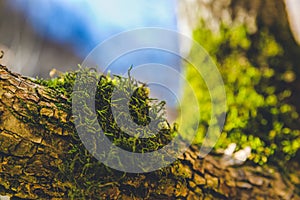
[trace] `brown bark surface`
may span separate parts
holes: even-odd
[[[76,159],[69,156],[68,152],[75,141],[72,136],[75,130],[72,125],[71,106],[63,95],[58,92],[35,83],[31,80],[20,75],[12,73],[5,67],[1,65],[0,72],[0,194],[25,199],[69,199],[75,183],[71,179],[65,178],[72,174],[64,174],[61,166],[69,160]],[[209,155],[202,159],[197,156],[198,148],[192,145],[177,161],[166,169],[144,174],[126,174],[107,168],[105,172],[98,173],[102,165],[94,160],[90,162],[88,171],[84,164],[73,166],[73,171],[78,189],[82,188],[81,194],[84,194],[84,199],[299,199],[299,181],[296,175],[292,176],[283,173],[277,168],[269,166],[261,167],[247,162],[240,166],[227,167],[223,164],[219,155]],[[90,176],[92,180],[100,183],[95,186],[86,189],[80,175],[84,172],[85,176]]]

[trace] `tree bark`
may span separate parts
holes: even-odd
[[[270,166],[260,167],[247,162],[240,166],[225,166],[221,159],[220,155],[209,155],[201,159],[197,156],[199,150],[197,146],[192,146],[174,163],[163,170],[142,174],[127,174],[107,168],[91,157],[88,167],[82,162],[70,162],[76,160],[69,152],[73,144],[77,142],[72,136],[75,131],[72,121],[71,106],[66,97],[57,91],[35,83],[30,79],[11,72],[1,64],[0,72],[0,194],[10,196],[17,199],[61,199],[80,198],[73,193],[79,193],[81,198],[88,199],[299,199],[299,182],[296,175],[290,176],[280,172],[278,168]],[[85,187],[91,182],[97,183],[89,187]],[[90,182],[81,182],[86,179]],[[102,169],[101,174],[98,169]]]

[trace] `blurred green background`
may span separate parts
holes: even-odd
[[[228,11],[228,16],[222,12],[216,12],[214,18],[210,21],[203,17],[194,24],[193,38],[205,48],[216,63],[224,81],[227,98],[227,109],[225,125],[217,144],[215,150],[225,149],[231,143],[236,143],[238,150],[250,145],[252,152],[249,159],[261,165],[266,163],[283,164],[292,159],[299,162],[300,135],[299,110],[300,112],[299,97],[300,87],[299,76],[300,68],[299,64],[300,58],[300,48],[292,34],[288,21],[285,4],[282,2],[262,1],[230,1],[237,4],[223,4],[223,10]],[[199,123],[192,118],[184,120],[190,123],[185,127],[184,132],[188,133],[188,127],[198,125],[198,134],[193,143],[201,144],[208,128],[211,111],[211,99],[206,85],[202,78],[191,65],[187,65],[185,73],[197,96],[201,110],[199,114],[201,119]],[[189,112],[189,93],[185,91],[182,112]],[[193,46],[190,55],[195,60],[199,57],[197,65],[201,65],[201,57]]]

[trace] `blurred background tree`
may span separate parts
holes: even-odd
[[[250,1],[246,0],[240,1],[225,1],[203,1],[199,2],[193,1],[193,5],[182,7],[190,13],[197,12],[200,20],[195,21],[192,17],[190,26],[194,27],[193,36],[196,41],[203,45],[216,62],[223,77],[227,95],[227,117],[221,137],[215,148],[226,148],[231,142],[236,143],[239,149],[249,146],[252,148],[251,160],[260,164],[271,162],[278,164],[282,164],[291,159],[299,160],[300,137],[299,114],[300,108],[299,103],[299,78],[300,68],[299,64],[300,48],[296,41],[298,36],[296,30],[293,26],[294,36],[291,30],[288,19],[287,12],[290,17],[290,22],[294,22],[291,11],[286,9],[290,2],[276,1]],[[196,74],[191,67],[187,67],[186,73],[197,94],[201,110],[198,136],[194,143],[201,143],[209,125],[210,113],[211,106],[209,93],[206,86],[201,77],[195,77]],[[190,56],[197,58],[197,53],[192,48]],[[188,108],[182,108],[183,112],[188,112]],[[188,106],[188,102],[182,104]]]

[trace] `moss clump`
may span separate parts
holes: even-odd
[[[227,98],[227,114],[224,128],[218,143],[214,148],[226,148],[228,144],[234,142],[241,148],[249,145],[252,149],[252,153],[250,159],[256,163],[263,164],[269,161],[279,162],[288,160],[294,157],[300,148],[300,127],[298,121],[298,114],[294,106],[288,103],[288,99],[291,95],[291,91],[284,86],[288,82],[292,82],[294,75],[292,68],[288,68],[283,71],[281,66],[278,66],[283,54],[283,48],[276,42],[275,37],[266,30],[251,35],[243,25],[232,27],[221,26],[219,33],[213,33],[207,28],[204,23],[200,23],[199,28],[194,31],[194,38],[198,42],[206,49],[217,64],[224,81]],[[195,91],[198,98],[201,109],[201,119],[196,143],[201,143],[208,127],[209,123],[211,106],[209,92],[202,78],[197,76],[192,66],[187,68],[187,77]],[[197,61],[197,52],[192,50],[191,55]]]
[[[153,99],[149,99],[149,90],[144,84],[140,84],[129,76],[128,79],[117,76],[113,79],[103,76],[101,76],[97,89],[96,96],[96,109],[98,113],[98,120],[102,129],[108,138],[115,144],[126,150],[134,152],[144,152],[155,151],[161,148],[170,142],[174,135],[169,124],[164,117],[164,103]],[[140,138],[141,135],[144,138]]]
[[[71,109],[72,95],[76,79],[80,75],[80,79],[87,90],[82,93],[88,97],[95,100],[95,108],[97,119],[102,131],[109,139],[112,143],[125,150],[132,152],[137,152],[142,153],[155,151],[161,148],[170,142],[176,133],[173,127],[169,125],[164,116],[164,108],[165,102],[161,102],[155,99],[149,99],[149,90],[146,85],[135,80],[129,75],[127,79],[119,76],[106,76],[90,69],[80,67],[79,71],[62,74],[60,76],[50,80],[34,80],[48,88],[54,89],[53,97],[62,94],[67,97],[67,101],[61,106],[70,113]],[[125,176],[125,173],[114,170],[97,161],[85,147],[81,141],[73,125],[73,134],[70,140],[69,152],[65,156],[63,164],[59,166],[62,182],[68,182],[70,188],[68,197],[73,199],[97,197],[97,191],[100,187],[104,192],[111,185],[118,185],[121,180],[125,182],[129,177]],[[87,130],[87,134],[101,134],[99,130],[95,130],[87,124],[83,125]],[[95,83],[95,79],[97,84],[95,96],[92,98],[89,84]],[[80,108],[86,112],[90,112],[94,109],[82,104]],[[109,158],[114,159],[113,151],[109,153]],[[74,116],[75,119],[80,119],[81,116]],[[161,170],[161,173],[168,173],[167,171]],[[130,165],[130,158],[127,163]],[[140,138],[141,134],[144,137]]]
[[[146,85],[135,80],[130,75],[130,69],[128,73],[129,78],[114,76],[113,77],[102,75],[88,69],[80,68],[82,77],[91,75],[98,79],[99,79],[95,96],[95,105],[97,114],[97,118],[100,125],[107,137],[117,145],[127,150],[134,152],[145,152],[158,150],[160,148],[169,143],[175,134],[174,129],[170,126],[165,117],[165,112],[164,108],[165,102],[149,98],[149,90]],[[54,90],[59,94],[65,95],[68,99],[68,103],[71,103],[73,88],[77,72],[68,72],[56,78],[48,80],[43,80],[39,79],[35,81]],[[90,84],[87,79],[83,84]],[[142,134],[144,138],[139,138]]]
[[[47,79],[47,80],[39,78],[33,79],[33,81],[39,84],[46,86],[46,87],[54,90],[57,94],[58,95],[63,95],[68,98],[68,102],[71,102],[71,95],[73,90],[74,82],[76,78],[76,71],[74,72],[68,72],[61,74],[57,77],[51,79]]]

